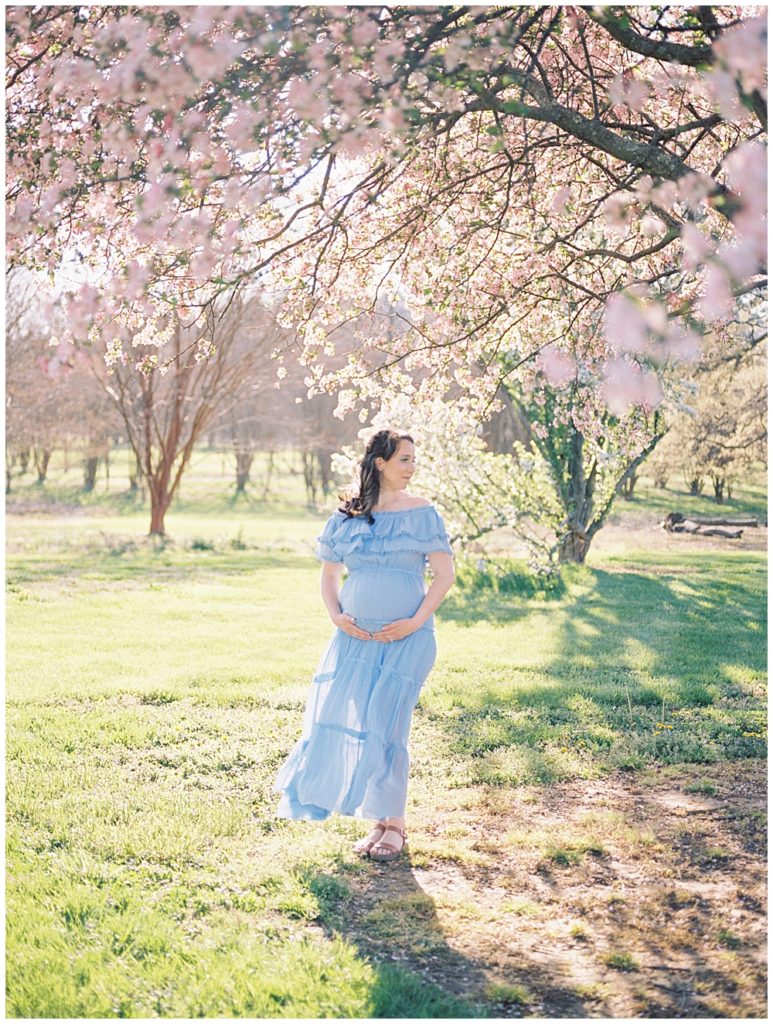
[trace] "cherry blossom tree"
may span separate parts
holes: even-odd
[[[739,297],[765,289],[765,9],[737,7],[564,7],[375,7],[13,8],[9,11],[8,122],[9,241],[12,259],[53,269],[69,246],[82,253],[94,276],[68,308],[75,338],[144,317],[154,323],[176,304],[202,316],[217,297],[244,280],[268,280],[284,300],[284,322],[301,332],[309,388],[339,392],[338,414],[402,393],[427,406],[461,388],[456,407],[471,422],[490,413],[503,382],[523,391],[543,372],[568,387],[573,374],[586,407],[638,423],[664,400],[672,367],[697,356],[706,329],[720,337]],[[345,321],[362,340],[344,367],[329,365],[330,336]],[[401,308],[401,329],[373,334],[381,303]],[[126,340],[108,349],[108,362],[120,360]]]
[[[372,261],[341,238],[343,232],[372,211],[401,231],[401,244],[420,242],[448,205],[455,214],[476,181],[478,204],[447,237],[456,243],[503,233],[513,204],[496,203],[489,185],[523,200],[538,252],[517,253],[522,278],[537,262],[550,265],[547,283],[610,258],[619,269],[669,248],[685,228],[716,213],[705,230],[730,218],[747,231],[746,245],[729,260],[743,278],[754,274],[760,261],[759,176],[765,163],[743,143],[759,138],[765,118],[764,19],[743,8],[575,8],[566,6],[512,8],[224,8],[19,7],[8,10],[9,184],[12,250],[17,257],[55,265],[65,244],[79,244],[113,274],[117,301],[148,292],[163,299],[162,284],[176,279],[175,296],[208,280],[221,288],[223,268],[237,278],[298,254],[311,279],[301,278],[311,296],[355,255],[370,269]],[[648,213],[614,250],[597,234],[593,249],[587,241],[601,214],[625,227],[634,203]],[[693,259],[717,248],[708,230],[688,232],[683,243]],[[476,284],[494,283],[497,276],[488,265],[467,276]],[[87,319],[91,306],[87,290],[78,311]],[[433,299],[446,298],[439,281]]]

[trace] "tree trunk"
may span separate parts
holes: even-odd
[[[267,500],[270,489],[270,484],[274,466],[274,454],[273,450],[268,452],[268,459],[265,484],[263,489],[262,498],[263,501]]]
[[[636,482],[638,479],[638,474],[633,472],[625,478],[622,484],[620,493],[625,500],[632,500],[634,496],[634,491]]]
[[[37,484],[41,485],[45,482],[51,454],[49,450],[35,448],[33,452],[33,459],[38,475]]]
[[[319,447],[316,451],[321,486],[324,496],[328,497],[332,488],[332,454],[327,450]]]
[[[97,456],[90,456],[84,460],[83,466],[84,476],[84,485],[83,489],[86,493],[93,491],[95,485],[99,459]]]
[[[593,515],[596,472],[595,464],[586,476],[583,459],[584,447],[584,435],[575,428],[570,428],[569,442],[566,448],[566,467],[568,482],[566,507],[568,512],[565,533],[560,539],[558,552],[559,562],[583,563],[590,545],[592,534],[588,535],[587,528]]]
[[[671,512],[665,518],[662,525],[667,529],[686,522],[690,522],[700,527],[717,526],[733,527],[756,528],[760,525],[758,520],[752,517],[736,518],[699,516],[686,516],[679,512]]]
[[[133,456],[134,460],[134,473],[130,469],[129,476],[130,492],[135,493],[140,489],[140,485],[143,477],[143,473],[141,461],[135,452],[131,452],[129,457]]]
[[[26,473],[27,471],[30,459],[30,450],[26,448],[19,451],[19,460],[22,474]]]
[[[236,493],[244,493],[246,485],[250,478],[250,472],[254,457],[254,451],[242,449],[236,451]]]
[[[585,558],[590,547],[591,540],[586,534],[575,529],[572,529],[561,537],[559,548],[559,562],[564,563],[584,563]]]
[[[149,536],[166,537],[164,523],[165,515],[171,501],[166,494],[160,494],[151,486],[150,492],[151,500],[151,522]]]
[[[698,496],[702,494],[704,483],[703,479],[699,477],[692,477],[689,481],[689,494],[692,496]]]
[[[317,486],[317,468],[315,455],[311,452],[303,451],[302,458],[303,473],[306,490],[307,503],[310,507],[316,504]]]
[[[724,500],[725,477],[713,475],[712,480],[715,502],[718,504],[722,504]]]

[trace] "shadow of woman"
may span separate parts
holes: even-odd
[[[373,969],[374,983],[371,992],[371,1017],[470,1018],[491,1016],[490,1009],[483,1004],[483,993],[488,980],[484,965],[456,950],[449,944],[433,898],[424,890],[411,865],[410,854],[408,850],[399,861],[381,865],[364,858],[354,860],[340,853],[333,871],[321,872],[309,866],[304,883],[317,899],[320,909],[318,921],[329,937],[338,937],[352,944]]]

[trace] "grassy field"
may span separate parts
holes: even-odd
[[[373,865],[349,852],[365,823],[335,815],[322,825],[276,819],[271,782],[297,735],[311,674],[332,630],[320,601],[312,545],[325,514],[304,508],[301,478],[286,455],[273,495],[234,499],[227,461],[202,452],[166,525],[173,543],[157,548],[146,542],[147,512],[129,497],[118,469],[89,496],[80,495],[78,470],[54,463],[50,484],[37,489],[29,476],[14,480],[7,523],[7,949],[8,1016],[406,1017],[671,1015],[764,1016],[765,552],[639,533],[593,547],[588,566],[567,568],[552,591],[540,590],[511,558],[506,575],[482,574],[460,559],[457,585],[437,614],[439,657],[414,717],[408,816],[411,855],[398,865]],[[637,499],[616,512],[618,527],[635,516],[657,518],[670,497],[643,485]],[[766,515],[760,484],[739,492],[727,512]],[[673,491],[673,507],[709,514],[715,505]]]

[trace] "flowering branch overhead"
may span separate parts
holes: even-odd
[[[336,387],[375,399],[387,382],[420,395],[443,394],[463,380],[471,411],[488,409],[504,376],[549,340],[606,394],[615,391],[646,403],[654,393],[640,364],[664,365],[695,353],[696,339],[708,329],[721,332],[740,297],[765,287],[765,17],[749,8],[613,7],[36,7],[8,9],[7,132],[10,259],[53,272],[65,257],[79,252],[89,280],[68,306],[74,336],[108,335],[113,360],[145,329],[162,340],[180,308],[196,318],[226,291],[258,281],[283,299],[285,322],[301,331],[310,388]],[[343,321],[359,327],[364,347],[343,369],[325,367],[325,346]],[[606,303],[618,292],[628,297],[625,339],[604,328]],[[388,311],[404,316],[399,331]]]

